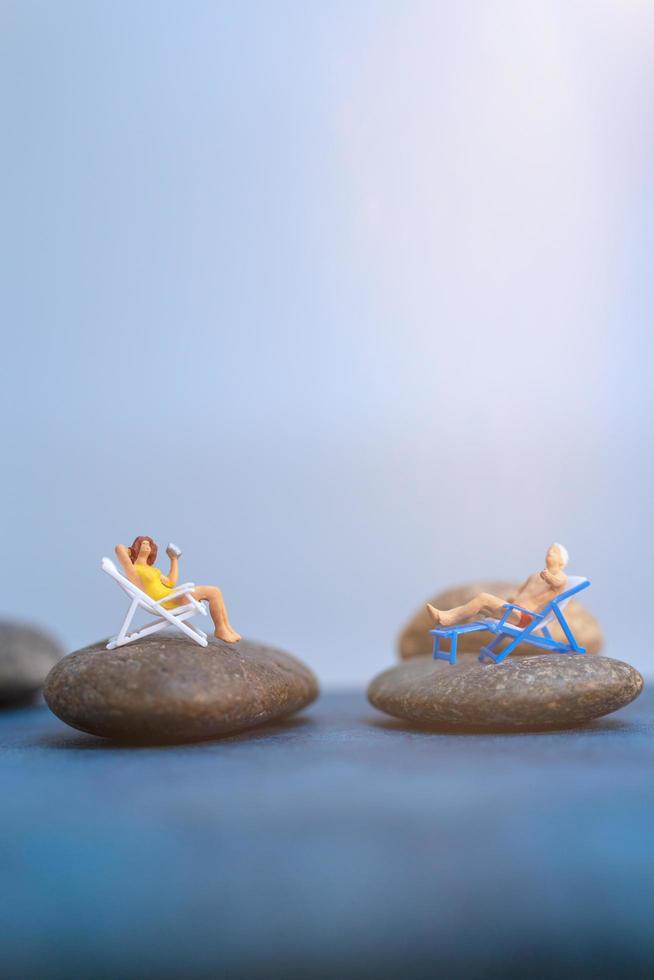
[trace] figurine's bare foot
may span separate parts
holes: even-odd
[[[215,637],[222,640],[227,643],[233,644],[238,642],[242,637],[232,629],[224,628],[217,628],[214,633]]]
[[[433,621],[436,626],[441,626],[441,612],[428,602],[426,607]]]
[[[436,626],[447,627],[454,625],[457,620],[455,610],[444,611],[436,609],[433,605],[427,603],[427,608]]]

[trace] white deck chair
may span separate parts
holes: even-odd
[[[119,633],[108,642],[107,649],[114,649],[171,626],[178,630],[203,647],[208,645],[207,634],[189,624],[185,621],[198,614],[208,615],[204,604],[193,597],[191,591],[194,587],[194,583],[185,583],[177,587],[161,600],[155,601],[126,578],[109,558],[103,557],[101,567],[129,596],[131,603]],[[139,607],[156,618],[139,630],[131,633],[127,632],[134,616]],[[190,602],[171,609],[166,609],[163,604],[181,596],[186,596]]]

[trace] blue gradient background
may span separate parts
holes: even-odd
[[[520,577],[540,566],[546,544],[558,538],[571,550],[571,571],[594,580],[588,603],[605,625],[608,652],[649,671],[647,584],[650,564],[654,166],[654,6],[644,2],[417,3],[1,2],[0,15],[3,398],[3,614],[41,620],[71,648],[113,631],[124,608],[120,594],[99,571],[99,557],[140,532],[184,546],[183,578],[221,584],[237,629],[290,648],[312,664],[326,684],[361,683],[390,661],[396,630],[424,596],[437,588],[478,576]]]

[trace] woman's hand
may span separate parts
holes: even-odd
[[[173,543],[169,543],[166,549],[166,553],[170,560],[170,569],[165,584],[169,584],[173,589],[177,583],[178,577],[178,556],[182,552]]]

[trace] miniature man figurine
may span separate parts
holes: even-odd
[[[569,559],[567,549],[559,543],[554,543],[548,549],[545,560],[545,568],[540,572],[530,575],[514,596],[510,597],[508,601],[522,606],[536,613],[540,612],[550,601],[566,590],[567,576],[564,571]],[[481,593],[463,605],[444,611],[427,604],[427,608],[436,626],[448,627],[484,616],[500,618],[507,600],[488,593]],[[527,626],[533,619],[528,613],[512,610],[506,622],[522,627]]]
[[[178,557],[181,553],[174,545],[168,545],[167,554],[170,560],[170,568],[168,576],[164,576],[159,568],[154,567],[158,548],[150,536],[137,536],[130,548],[119,543],[114,550],[126,576],[130,581],[149,596],[157,601],[163,598],[175,588],[178,578]],[[220,588],[213,586],[195,586],[191,594],[198,600],[207,600],[214,625],[216,637],[228,643],[236,643],[242,638],[231,626]],[[185,597],[179,596],[164,605],[169,608],[189,602]]]

